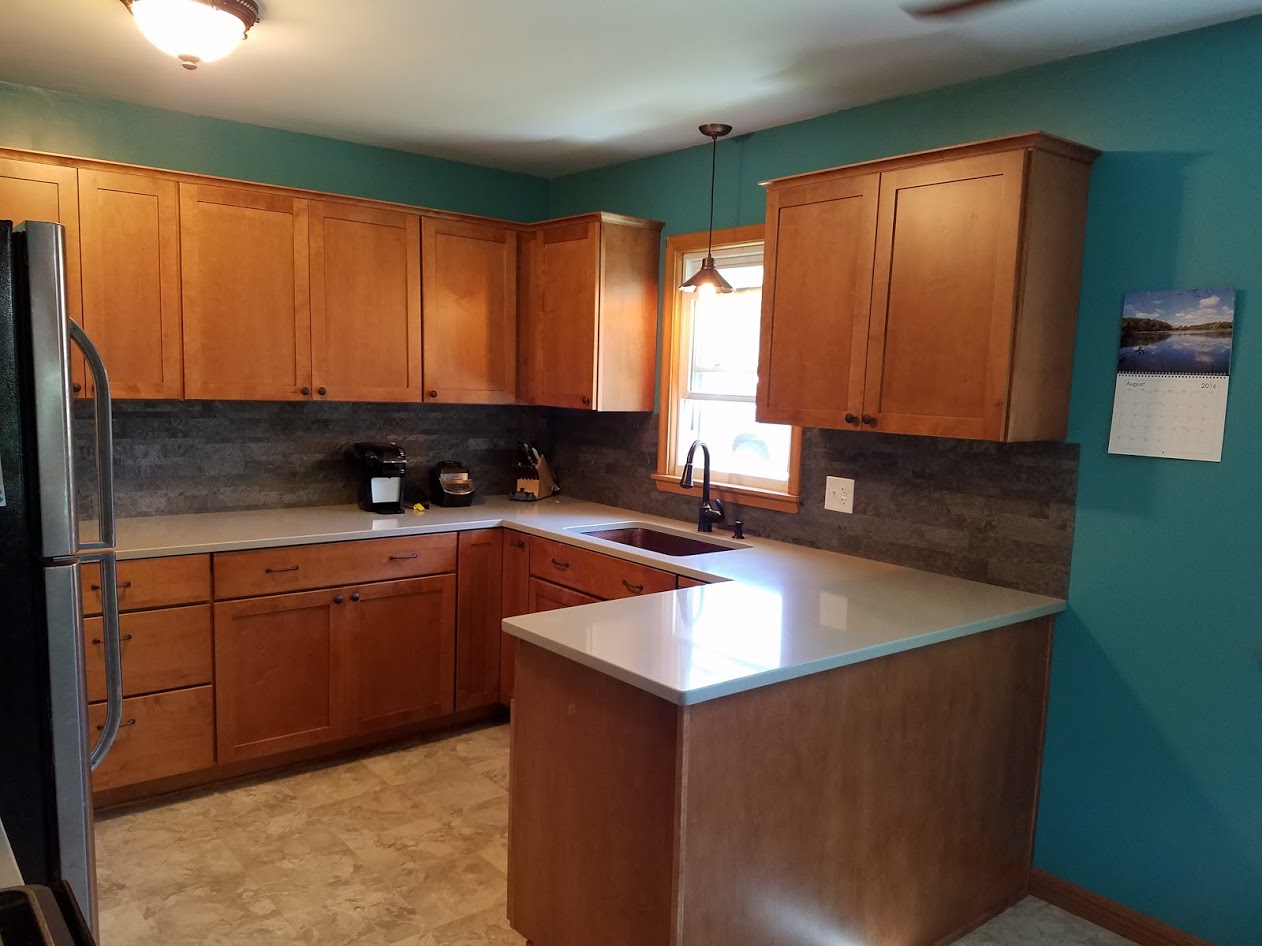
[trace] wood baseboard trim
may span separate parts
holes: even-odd
[[[1128,939],[1141,946],[1213,946],[1209,942],[1041,870],[1033,869],[1030,876],[1029,894]]]

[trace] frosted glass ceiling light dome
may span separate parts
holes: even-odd
[[[259,19],[256,0],[122,0],[132,13],[141,32],[158,49],[180,60],[185,69],[194,70],[200,63],[218,60],[233,52],[245,38],[248,31]]]

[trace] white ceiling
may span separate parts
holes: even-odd
[[[901,9],[902,0],[272,0],[261,0],[262,21],[234,55],[190,73],[148,44],[119,0],[0,0],[0,80],[310,133],[550,176],[698,144],[697,123],[722,120],[748,132],[877,100],[1262,12],[1262,0],[1018,0],[949,21],[915,21]]]

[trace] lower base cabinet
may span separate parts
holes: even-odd
[[[102,791],[121,786],[209,768],[215,764],[214,719],[215,709],[213,687],[206,685],[129,698],[123,700],[120,727],[114,744],[92,776],[93,790]],[[95,703],[88,708],[89,733],[94,743],[105,723],[106,703]]]
[[[350,591],[345,611],[347,652],[345,697],[347,734],[393,728],[449,714],[455,710],[453,672],[456,648],[456,576],[447,575],[366,585]]]
[[[529,586],[529,606],[528,613],[536,613],[594,603],[603,600],[538,578],[531,578]]]

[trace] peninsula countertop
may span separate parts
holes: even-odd
[[[505,619],[504,631],[677,704],[690,704],[1058,613],[1066,608],[1063,600],[765,539],[745,538],[742,547],[684,557],[669,556],[585,535],[580,530],[634,521],[680,532],[696,531],[687,523],[568,498],[523,504],[495,497],[468,507],[386,516],[364,512],[351,505],[134,518],[119,520],[117,549],[120,560],[503,527],[571,544],[714,584]]]

